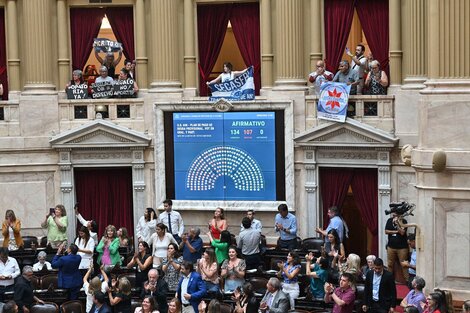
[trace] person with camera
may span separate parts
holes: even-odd
[[[78,299],[78,294],[82,286],[82,277],[79,268],[81,261],[81,256],[77,254],[79,249],[77,245],[72,244],[66,249],[66,244],[64,243],[59,246],[58,250],[51,263],[52,268],[59,270],[58,277],[58,288],[69,289],[69,300],[74,300]],[[65,255],[63,255],[65,249],[66,251]]]
[[[51,208],[48,215],[41,225],[41,227],[47,229],[47,241],[50,246],[55,249],[63,244],[67,245],[67,226],[68,224],[65,207],[59,203],[55,208]]]
[[[385,234],[388,235],[387,254],[387,267],[389,271],[393,273],[395,261],[398,260],[402,269],[403,275],[406,281],[408,281],[408,268],[401,266],[402,262],[408,260],[409,249],[407,239],[407,228],[400,227],[399,220],[400,216],[394,211],[391,212],[391,217],[387,220],[385,228]],[[404,219],[400,220],[404,225],[408,222]]]

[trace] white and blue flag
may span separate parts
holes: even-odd
[[[348,102],[349,94],[351,86],[344,83],[330,82],[324,82],[320,88],[320,94],[317,107],[317,117],[323,119],[340,122],[345,122],[348,106]]]
[[[223,98],[230,101],[238,101],[255,100],[255,90],[253,74],[253,66],[250,66],[246,72],[235,78],[231,80],[222,83],[214,84],[209,84],[212,94],[208,101],[214,102],[219,99]]]

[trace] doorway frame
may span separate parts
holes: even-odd
[[[384,233],[384,229],[387,218],[385,211],[389,206],[391,199],[391,152],[398,142],[397,138],[386,132],[355,120],[348,117],[344,123],[328,122],[323,122],[318,126],[313,128],[294,138],[295,145],[297,152],[296,168],[299,172],[297,185],[304,190],[299,191],[300,197],[299,206],[306,208],[298,220],[304,223],[300,225],[302,231],[302,235],[306,237],[316,237],[315,228],[322,225],[321,214],[322,214],[321,197],[319,190],[319,167],[366,168],[377,168],[378,182],[378,245],[379,257],[386,258],[386,244],[387,238]]]

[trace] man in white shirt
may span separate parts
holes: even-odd
[[[246,269],[257,269],[261,262],[260,256],[260,252],[259,248],[261,235],[260,231],[253,229],[253,223],[250,228],[251,220],[247,217],[243,217],[242,222],[243,230],[240,232],[238,240],[238,247],[241,251],[246,263]]]
[[[202,299],[206,294],[206,286],[199,273],[195,272],[192,263],[184,260],[180,267],[181,277],[178,285],[176,294],[182,305],[182,313],[193,313],[198,312],[198,306]]]
[[[182,240],[181,238],[184,231],[184,225],[183,220],[179,212],[172,210],[172,199],[168,199],[163,202],[165,211],[160,214],[158,218],[158,223],[163,223],[167,228],[168,232],[172,234],[175,239],[180,244]]]
[[[361,44],[357,44],[354,56],[347,47],[346,52],[352,59],[350,67],[351,67],[351,70],[357,72],[359,79],[359,84],[357,87],[357,94],[360,95],[362,94],[362,90],[364,85],[364,72],[367,71],[368,67],[368,60],[366,56],[364,55],[365,51],[365,46]]]
[[[248,217],[250,219],[251,223],[251,228],[260,232],[262,231],[262,224],[259,220],[254,218],[255,214],[254,210],[250,209],[248,211],[247,209],[246,217]],[[245,229],[243,225],[241,223],[240,232],[244,230]]]
[[[5,292],[13,291],[15,278],[20,275],[20,269],[17,261],[15,258],[9,257],[9,253],[7,248],[1,246],[0,251],[0,301],[4,302],[4,296]]]

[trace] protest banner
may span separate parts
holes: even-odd
[[[134,80],[130,79],[125,79],[127,80],[118,80],[114,82],[114,96],[119,97],[125,97],[134,96]]]
[[[114,93],[114,82],[110,82],[106,81],[104,82],[96,83],[92,84],[92,97],[93,99],[106,98],[112,97]]]
[[[113,41],[106,38],[94,38],[94,42],[93,45],[95,49],[95,51],[100,52],[119,52],[122,48],[122,44],[116,41]]]
[[[86,84],[82,84],[78,85],[70,85],[70,86],[66,88],[67,98],[68,99],[87,99],[88,97],[88,85]]]
[[[343,83],[329,82],[324,82],[320,87],[320,94],[317,107],[317,118],[340,122],[345,122],[347,111],[349,94],[351,86]]]
[[[232,80],[216,84],[210,84],[209,86],[213,95],[208,100],[212,102],[217,100],[223,98],[227,100],[234,101],[255,100],[255,91],[253,75],[253,66],[250,66],[246,72],[237,77]]]

